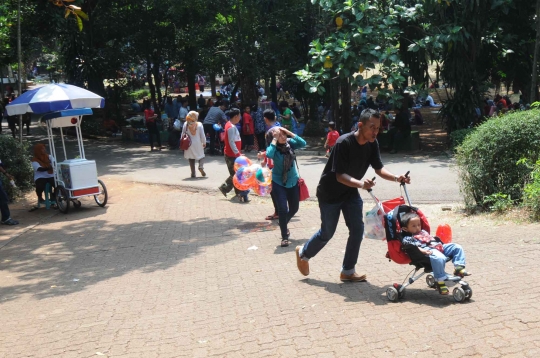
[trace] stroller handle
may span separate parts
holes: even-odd
[[[368,189],[367,191],[375,202],[379,208],[380,211],[384,214],[386,214],[382,205],[382,204],[375,196],[372,189]],[[406,186],[406,184],[403,180],[401,183],[400,181],[400,186],[402,186],[404,190],[407,201],[410,207],[412,205]],[[404,175],[407,179],[409,177],[410,171],[406,171],[408,172]],[[371,180],[373,181],[376,179],[375,177]]]

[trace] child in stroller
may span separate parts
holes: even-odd
[[[464,277],[471,274],[465,270],[465,254],[461,246],[453,243],[443,244],[439,238],[430,236],[424,229],[422,231],[421,220],[418,214],[414,212],[403,214],[401,221],[403,225],[402,234],[402,246],[405,251],[413,250],[415,247],[423,255],[429,257],[434,277],[437,282],[437,287],[441,295],[448,295],[449,291],[444,281],[448,278],[444,268],[447,258],[451,258],[455,267],[454,276]]]
[[[435,252],[438,245],[443,243],[440,239],[429,236],[430,226],[422,211],[412,206],[405,183],[399,183],[404,191],[409,205],[405,205],[405,199],[401,197],[381,202],[376,198],[371,189],[367,191],[376,203],[383,218],[385,233],[388,249],[386,256],[389,260],[399,264],[409,264],[415,267],[413,273],[408,275],[402,284],[395,283],[386,290],[387,299],[394,302],[405,297],[405,288],[413,283],[426,274],[426,282],[429,287],[437,289],[444,294],[449,294],[445,282],[451,282],[456,285],[452,293],[454,300],[458,302],[463,302],[472,298],[472,290],[467,282],[461,279],[469,274],[465,269],[465,257],[460,246],[455,244],[446,246],[442,244],[443,253]],[[447,275],[444,271],[445,262],[453,259],[456,268],[453,275]],[[420,234],[419,238],[426,240],[426,243],[418,244],[415,236]],[[431,257],[435,255],[433,268]],[[427,255],[427,250],[432,253]],[[433,275],[437,277],[436,281]]]

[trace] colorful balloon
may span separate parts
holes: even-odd
[[[452,231],[451,227],[447,224],[442,224],[440,225],[439,225],[436,232],[436,236],[440,238],[443,243],[447,244],[452,242]]]
[[[267,167],[258,169],[255,175],[256,180],[259,185],[267,185],[271,184],[272,178],[272,172]]]
[[[242,183],[239,181],[237,176],[235,175],[233,178],[233,184],[238,190],[245,191],[250,189],[251,185],[249,184]]]
[[[234,164],[234,169],[236,172],[239,168],[243,167],[247,167],[251,165],[252,164],[250,160],[250,159],[245,156],[242,155],[242,156],[237,157]]]
[[[271,185],[256,185],[252,187],[252,188],[257,195],[261,196],[265,196],[271,193],[272,187]]]

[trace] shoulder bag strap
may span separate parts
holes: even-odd
[[[299,166],[297,162],[296,156],[295,158],[295,162],[297,169],[299,178],[301,178]]]

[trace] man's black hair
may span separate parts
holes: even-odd
[[[336,124],[335,126],[335,122],[332,121],[328,123],[328,127],[332,130],[335,130]]]
[[[275,121],[275,112],[271,109],[267,109],[263,112],[263,116],[266,120],[267,119],[272,122]]]
[[[234,116],[240,115],[240,110],[236,108],[234,108],[230,109],[227,113],[228,117],[231,118],[236,117]]]
[[[364,124],[366,124],[372,116],[373,117],[379,119],[380,117],[380,113],[372,109],[365,109],[361,114],[359,120],[359,122],[361,122]]]

